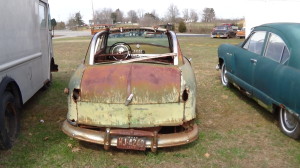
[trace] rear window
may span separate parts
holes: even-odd
[[[227,30],[227,26],[218,26],[214,28],[216,29],[214,30]]]
[[[277,35],[273,33],[270,33],[270,35],[268,43],[266,50],[265,57],[269,58],[277,62],[285,62],[289,57],[289,52],[286,45],[282,39]]]
[[[107,45],[110,46],[116,43],[117,42],[124,42],[130,44],[139,44],[146,43],[165,47],[169,47],[169,43],[167,35],[166,35],[163,33],[159,32],[141,31],[129,31],[131,32],[127,32],[115,34],[111,34],[109,35]]]

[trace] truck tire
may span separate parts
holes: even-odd
[[[18,134],[20,128],[19,115],[19,109],[16,102],[15,98],[11,92],[5,91],[0,100],[0,149],[10,149],[12,146]]]

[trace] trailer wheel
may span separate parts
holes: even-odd
[[[0,102],[0,149],[10,149],[12,146],[18,134],[20,126],[19,123],[19,109],[16,102],[15,98],[11,92],[5,91]]]

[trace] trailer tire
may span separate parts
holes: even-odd
[[[19,132],[20,126],[20,122],[19,114],[20,114],[16,99],[15,98],[11,92],[5,91],[0,100],[0,149],[10,149],[12,146]]]

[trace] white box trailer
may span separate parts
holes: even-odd
[[[251,32],[252,28],[253,28],[260,25],[268,23],[281,22],[293,22],[300,23],[300,15],[296,14],[299,9],[300,5],[300,0],[249,0],[245,3],[246,7],[245,20],[246,34],[246,38]]]
[[[57,67],[54,63],[52,47],[51,21],[49,11],[48,0],[0,0],[0,149],[7,149],[11,148],[19,129],[19,113],[23,104],[29,100],[36,92],[51,81],[51,71],[57,71]]]

